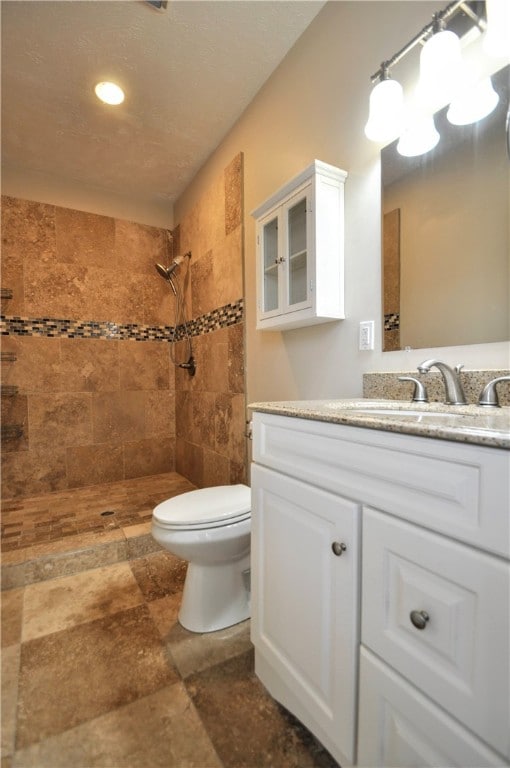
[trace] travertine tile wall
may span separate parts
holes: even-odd
[[[2,351],[15,354],[15,362],[2,362],[2,383],[19,387],[16,397],[2,397],[2,424],[22,423],[23,437],[2,442],[2,497],[10,498],[177,470],[198,486],[238,482],[246,477],[244,371],[244,339],[242,317],[242,155],[233,160],[217,184],[175,231],[173,255],[191,249],[193,258],[179,277],[186,289],[188,318],[199,319],[192,342],[198,370],[194,379],[171,363],[169,342],[149,339],[167,337],[175,318],[173,293],[153,268],[156,261],[167,263],[171,257],[165,230],[54,206],[6,197],[2,198],[2,288],[12,288],[14,298],[2,301],[3,332]],[[218,321],[213,311],[228,306]]]
[[[167,342],[123,340],[115,339],[115,324],[161,325],[173,323],[173,303],[167,287],[154,270],[154,261],[167,259],[167,236],[163,230],[106,217],[18,199],[2,197],[2,287],[13,289],[13,298],[2,302],[2,315],[23,318],[30,334],[38,319],[68,319],[111,323],[112,338],[85,338],[88,332],[76,331],[84,337],[51,335],[51,327],[41,335],[3,335],[1,351],[15,354],[15,362],[2,362],[2,383],[18,386],[18,395],[2,398],[2,424],[22,423],[24,433],[21,439],[2,441],[2,497],[24,496],[174,470],[175,462],[175,379]]]
[[[244,366],[244,323],[240,322],[192,338],[193,352],[197,366],[196,375],[192,378],[181,368],[176,374],[176,469],[200,487],[241,482],[246,482],[247,472]],[[187,316],[194,319],[239,301],[243,296],[243,157],[238,154],[204,196],[175,228],[175,246],[177,253],[192,252],[186,284]],[[184,344],[180,343],[177,353],[185,359]]]

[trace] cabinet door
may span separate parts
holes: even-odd
[[[370,652],[362,647],[360,670],[360,714],[358,740],[358,765],[370,768],[480,768],[499,767],[509,764],[440,709]]]
[[[358,581],[359,507],[352,502],[253,464],[252,469],[252,636],[256,651],[256,671],[271,694],[295,714],[337,758],[350,763],[354,760],[358,627]]]
[[[311,306],[312,291],[310,263],[311,253],[311,229],[310,222],[311,200],[311,185],[293,197],[282,206],[282,219],[284,227],[284,244],[285,252],[283,258],[282,267],[284,278],[284,285],[283,310],[291,312]]]
[[[281,272],[280,262],[281,256],[279,213],[272,212],[260,222],[258,234],[260,280],[260,312],[261,316],[269,317],[279,313],[281,300],[281,282],[280,278]]]

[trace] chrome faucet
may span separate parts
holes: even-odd
[[[407,381],[414,383],[414,387],[412,399],[412,402],[417,402],[424,403],[428,402],[428,397],[425,385],[420,380],[413,377],[407,376],[401,376],[397,379],[402,382]]]
[[[442,361],[431,359],[425,361],[418,366],[418,371],[423,374],[428,373],[432,367],[437,367],[442,376],[445,388],[446,402],[448,404],[457,405],[466,404],[466,399],[459,376],[462,365],[458,365],[454,369]]]
[[[492,380],[485,386],[480,395],[479,400],[479,405],[491,407],[499,407],[499,401],[496,386],[499,382],[510,382],[510,376],[501,376]]]

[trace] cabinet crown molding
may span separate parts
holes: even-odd
[[[337,167],[319,160],[315,159],[311,164],[281,187],[256,208],[251,212],[251,216],[257,219],[279,203],[281,199],[285,197],[317,174],[344,182],[348,175],[347,171],[345,171]]]

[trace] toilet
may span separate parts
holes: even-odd
[[[248,486],[239,484],[228,486],[218,486],[191,491],[164,501],[153,509],[151,534],[164,549],[189,562],[178,619],[183,627],[193,632],[202,633],[215,631],[238,623],[250,617],[250,558],[251,492]]]

